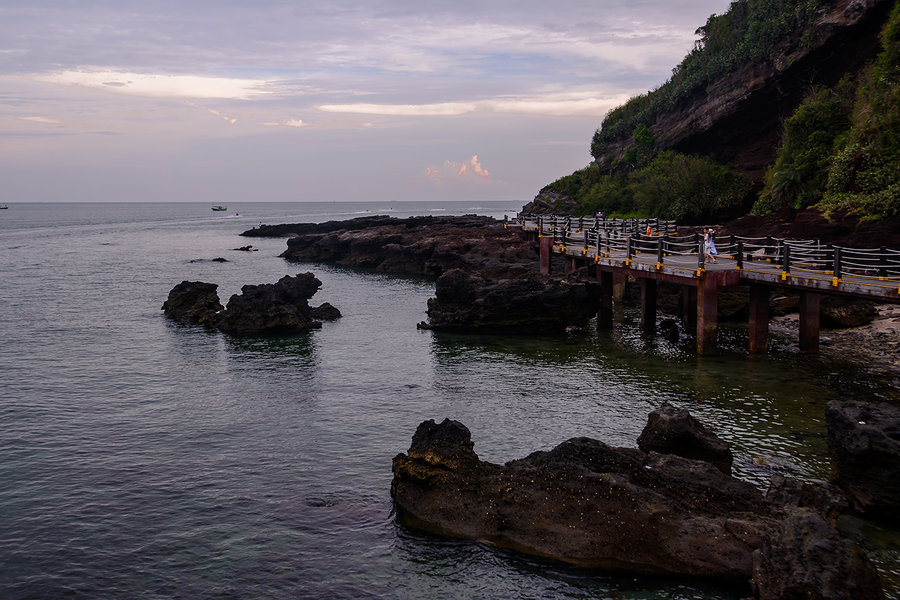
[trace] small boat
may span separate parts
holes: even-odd
[[[214,211],[225,211],[227,210],[227,206],[219,205],[217,206],[213,206],[212,209]]]
[[[0,210],[4,209],[8,209],[9,207],[6,205],[0,205]]]

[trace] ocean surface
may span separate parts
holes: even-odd
[[[426,598],[735,599],[749,591],[696,580],[638,577],[583,570],[466,541],[437,538],[402,528],[395,522],[389,493],[392,457],[406,449],[422,420],[454,418],[469,427],[479,457],[499,464],[583,435],[633,448],[649,412],[665,400],[684,407],[733,445],[736,475],[764,489],[775,472],[812,480],[828,478],[823,412],[829,399],[878,400],[884,385],[827,356],[798,355],[795,339],[777,337],[765,357],[749,357],[743,330],[723,328],[717,357],[697,357],[691,346],[641,336],[634,313],[620,312],[612,333],[574,332],[564,337],[449,335],[416,329],[434,289],[432,281],[284,261],[285,239],[242,238],[239,233],[261,223],[316,222],[367,215],[484,214],[502,218],[521,209],[516,203],[249,203],[213,213],[208,204],[10,204],[0,219],[0,598],[236,598],[409,599]],[[160,309],[171,287],[185,279],[217,283],[223,304],[245,284],[273,283],[283,275],[312,271],[324,284],[310,304],[333,303],[345,316],[306,335],[272,339],[237,339],[168,321]],[[843,524],[879,565],[890,598],[900,598],[899,535],[861,520]],[[258,252],[234,251],[251,243]]]

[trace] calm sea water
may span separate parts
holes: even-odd
[[[684,406],[733,445],[737,474],[763,488],[774,471],[809,479],[828,478],[823,415],[825,403],[834,398],[878,399],[882,385],[824,357],[799,357],[791,340],[776,340],[767,357],[747,357],[740,331],[722,331],[722,356],[698,358],[690,348],[640,336],[629,312],[621,313],[613,333],[581,332],[562,338],[443,335],[419,330],[433,282],[283,261],[284,239],[239,238],[239,233],[260,223],[317,222],[369,214],[516,214],[515,203],[461,203],[367,203],[248,204],[215,214],[208,204],[14,204],[0,212],[0,458],[0,598],[735,598],[747,592],[696,581],[613,576],[512,554],[475,543],[429,537],[395,525],[389,493],[392,456],[407,449],[416,426],[423,420],[450,417],[468,425],[481,458],[502,463],[581,435],[632,448],[651,410],[665,400]],[[275,339],[237,339],[169,322],[159,310],[170,289],[183,279],[217,283],[223,303],[244,284],[272,283],[282,276],[312,270],[324,284],[311,303],[332,302],[345,316],[307,335]],[[850,526],[880,566],[891,597],[898,598],[898,534],[858,521]],[[250,243],[258,252],[233,251]]]

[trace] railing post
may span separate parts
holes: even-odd
[[[835,246],[833,250],[833,276],[836,280],[840,280],[842,276],[841,271],[842,271],[841,258],[841,247]]]
[[[767,257],[774,253],[771,251],[773,244],[773,239],[771,235],[766,237],[766,242],[765,253],[764,253]],[[777,252],[775,252],[776,256],[777,259]]]
[[[786,241],[782,243],[783,247],[783,258],[782,269],[783,273],[790,273],[790,245]]]
[[[737,270],[743,270],[744,255],[743,248],[743,240],[736,240],[737,250]],[[734,238],[733,234],[732,236],[733,240]]]
[[[627,254],[626,258],[630,261],[632,257],[633,253],[633,236],[629,235],[626,242],[626,254]]]
[[[698,269],[705,269],[705,242],[701,239],[698,243]]]
[[[658,265],[662,265],[664,261],[664,239],[662,235],[660,235],[657,240],[657,261]]]
[[[888,276],[887,271],[887,248],[883,246],[880,247],[879,266],[879,278],[885,278]]]

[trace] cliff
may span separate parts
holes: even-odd
[[[752,181],[760,183],[768,165],[772,164],[782,135],[782,123],[796,108],[812,87],[819,85],[832,86],[847,74],[856,72],[876,56],[880,48],[878,36],[893,3],[889,0],[838,0],[821,9],[804,39],[785,39],[779,43],[774,60],[745,64],[695,91],[672,109],[656,115],[649,125],[658,149],[670,149],[689,154],[704,155],[745,175]],[[627,136],[606,144],[597,162],[603,168],[620,159],[635,145],[629,132]]]

